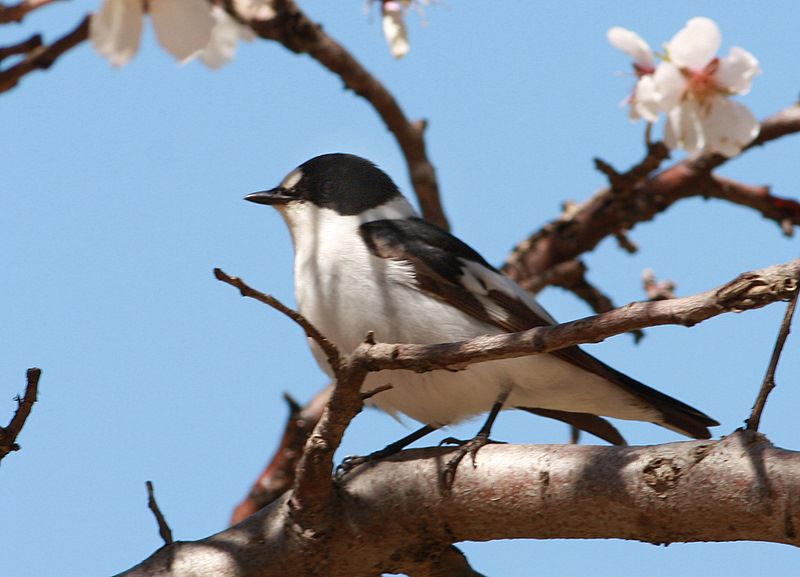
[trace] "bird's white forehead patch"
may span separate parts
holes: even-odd
[[[291,189],[301,180],[303,176],[303,172],[298,168],[289,173],[283,180],[280,184],[280,187],[287,189]]]

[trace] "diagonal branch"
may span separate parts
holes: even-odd
[[[150,480],[146,481],[146,486],[148,497],[148,507],[152,512],[156,520],[159,530],[159,534],[166,545],[169,545],[174,542],[172,532],[155,498],[153,484]]]
[[[297,464],[302,454],[304,446],[309,436],[319,421],[332,392],[332,385],[328,385],[314,396],[312,400],[304,407],[300,407],[291,397],[285,395],[290,408],[290,412],[278,450],[253,485],[247,496],[234,510],[229,524],[233,525],[243,520],[278,498],[293,486]]]
[[[27,53],[23,60],[4,70],[0,70],[0,93],[7,91],[16,86],[21,78],[34,70],[47,69],[62,55],[88,38],[90,15],[86,15],[73,30],[50,45],[40,46]]]
[[[704,155],[699,157],[683,160],[655,175],[643,178],[636,167],[621,177],[611,178],[612,186],[602,190],[586,201],[543,227],[518,245],[505,262],[504,271],[517,281],[535,278],[557,264],[573,259],[583,253],[592,250],[606,237],[628,230],[640,222],[649,221],[681,199],[699,196],[720,198],[745,205],[776,221],[785,230],[789,223],[795,226],[800,225],[800,203],[794,200],[771,196],[765,189],[756,189],[747,185],[735,186],[732,181],[713,175],[712,170],[730,159],[720,155]],[[800,106],[794,105],[763,121],[761,135],[749,148],[763,144],[786,135],[800,132]],[[601,164],[603,171],[610,175],[609,165]],[[631,175],[640,177],[637,183],[632,183]],[[639,165],[653,166],[645,162]]]
[[[788,263],[741,274],[735,279],[720,287],[693,296],[659,301],[635,302],[609,312],[557,325],[536,328],[521,332],[481,336],[467,341],[429,345],[405,344],[362,344],[353,355],[363,355],[365,364],[370,371],[397,369],[424,371],[444,369],[458,369],[476,362],[509,358],[548,352],[579,344],[600,342],[609,337],[633,330],[662,325],[675,324],[689,327],[720,314],[754,309],[793,298],[800,285],[800,258]]]
[[[274,297],[254,289],[248,285],[238,277],[229,276],[218,268],[214,268],[215,278],[239,289],[241,296],[252,298],[266,304],[284,314],[300,326],[309,338],[315,341],[325,353],[331,366],[335,367],[339,362],[340,354],[336,346],[316,329],[304,316],[285,305]]]
[[[27,382],[25,392],[22,398],[17,397],[18,407],[8,426],[4,428],[0,426],[0,461],[9,453],[20,449],[19,445],[15,442],[25,424],[34,404],[37,400],[38,389],[38,385],[41,374],[41,369],[37,368],[29,368],[26,374]]]
[[[275,0],[273,5],[278,15],[267,20],[251,20],[248,25],[261,37],[279,42],[292,52],[308,54],[329,70],[341,78],[345,86],[369,102],[394,136],[405,158],[411,181],[419,201],[422,212],[426,219],[448,229],[449,225],[441,204],[435,170],[427,155],[424,137],[426,122],[421,120],[412,122],[407,117],[392,93],[374,76],[344,47],[326,33],[320,25],[312,21],[297,5],[293,0]]]
[[[0,24],[15,22],[21,22],[31,12],[59,0],[22,0],[16,4],[10,5],[5,5],[0,3]]]
[[[775,387],[775,374],[782,350],[790,331],[791,324],[798,298],[797,291],[789,304],[780,327],[779,332],[763,382],[750,416],[746,421],[746,429],[754,431],[758,430],[762,413],[766,404],[767,399],[770,393]]]

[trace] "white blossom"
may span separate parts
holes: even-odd
[[[382,3],[382,23],[384,36],[389,46],[392,56],[397,59],[404,57],[410,51],[410,45],[408,39],[407,29],[405,23],[405,16],[410,0],[384,0]]]
[[[607,31],[608,41],[614,46],[629,56],[633,61],[635,68],[640,75],[652,73],[654,69],[654,56],[649,44],[636,33],[627,29],[620,27],[613,27]]]
[[[201,52],[209,43],[215,21],[211,14],[211,7],[207,0],[149,0],[147,4],[158,42],[181,63],[186,62]],[[99,10],[91,18],[89,36],[96,50],[115,66],[120,67],[128,63],[138,50],[142,29],[142,23],[145,13],[145,0],[104,0]]]
[[[760,72],[757,59],[743,48],[733,47],[727,57],[716,57],[723,38],[716,23],[709,18],[699,17],[690,20],[665,46],[664,58],[653,70],[653,55],[646,42],[633,32],[620,28],[612,28],[608,34],[609,41],[632,58],[638,79],[634,93],[629,99],[632,118],[642,117],[654,123],[661,111],[668,115],[664,139],[669,148],[681,148],[690,153],[717,152],[730,157],[737,154],[759,134],[759,124],[748,108],[740,103],[730,100],[730,96],[745,94],[749,91],[753,77]]]
[[[667,146],[681,148],[690,153],[704,151],[720,153],[727,156],[736,155],[758,135],[760,127],[757,120],[746,106],[730,100],[730,96],[749,92],[753,77],[760,72],[757,59],[744,49],[734,47],[725,58],[716,57],[722,38],[715,21],[706,18],[693,18],[666,46],[666,59],[655,69],[654,78],[662,109],[668,114],[665,142]]]
[[[660,110],[657,103],[658,97],[652,77],[654,71],[655,61],[654,55],[648,43],[636,33],[627,29],[619,27],[614,27],[608,30],[607,37],[609,42],[632,59],[634,71],[638,79],[633,91],[623,103],[629,105],[629,115],[632,120],[638,120],[642,118],[651,123],[656,122]]]

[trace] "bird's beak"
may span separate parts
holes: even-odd
[[[278,187],[270,190],[256,192],[246,195],[244,199],[255,203],[269,205],[283,205],[297,198],[286,194],[287,190],[281,187]]]

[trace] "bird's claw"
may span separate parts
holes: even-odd
[[[363,456],[351,455],[344,458],[340,464],[336,468],[334,474],[334,480],[340,480],[358,466],[373,460],[368,456]]]
[[[505,444],[505,442],[492,440],[485,434],[480,433],[470,440],[462,440],[451,437],[447,437],[440,442],[440,446],[446,444],[458,445],[458,447],[454,452],[452,457],[447,463],[442,471],[442,482],[444,489],[449,491],[453,484],[456,471],[461,461],[468,455],[471,456],[473,467],[477,467],[476,457],[479,450],[487,444]]]

